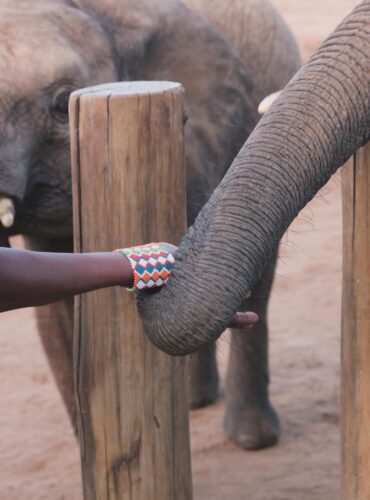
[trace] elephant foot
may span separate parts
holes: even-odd
[[[257,450],[273,446],[278,442],[280,431],[279,419],[275,411],[271,405],[269,403],[261,405],[248,406],[248,408],[242,407],[231,409],[227,409],[224,421],[224,430],[227,437],[240,447],[246,450]]]

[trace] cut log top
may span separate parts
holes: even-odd
[[[162,94],[167,91],[176,92],[176,90],[182,93],[184,89],[180,83],[164,81],[137,81],[133,82],[119,82],[103,84],[90,87],[75,91],[72,95],[73,97],[77,97],[85,95],[104,96],[104,97],[118,95],[122,96],[139,95],[137,96],[145,95]]]

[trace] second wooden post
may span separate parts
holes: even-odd
[[[77,300],[75,338],[75,374],[79,420],[79,434],[85,499],[116,500],[192,500],[187,401],[184,374],[184,360],[171,358],[161,353],[146,340],[136,308],[135,295],[117,288],[90,293]],[[70,104],[74,199],[75,251],[105,251],[155,241],[178,242],[185,229],[185,179],[183,155],[183,93],[180,84],[151,82],[131,82],[94,87],[73,94]]]
[[[343,259],[343,296],[342,319],[342,404],[341,411],[342,455],[342,500],[369,500],[370,496],[370,144],[356,153],[352,164],[344,167],[342,176],[343,190],[343,232],[344,236]]]

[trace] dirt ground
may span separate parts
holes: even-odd
[[[242,451],[226,440],[222,432],[223,401],[207,409],[191,412],[191,425],[195,500],[339,500],[339,381],[341,262],[341,195],[340,176],[336,176],[303,212],[289,231],[281,246],[279,266],[270,309],[271,339],[271,396],[281,418],[282,436],[279,445],[271,449],[250,453]],[[32,310],[3,314],[0,321],[0,430],[0,500],[82,500],[78,448],[37,337]],[[355,0],[273,0],[292,27],[300,43],[305,59],[351,8]],[[220,370],[225,371],[228,348],[227,337],[219,341]]]

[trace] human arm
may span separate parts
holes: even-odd
[[[120,253],[109,252],[103,253],[73,254],[44,253],[12,249],[0,248],[0,312],[12,309],[43,305],[93,290],[113,286],[131,286],[133,279],[132,269],[129,260]]]
[[[0,248],[0,313],[14,309],[41,306],[63,299],[98,289],[114,286],[133,287],[133,271],[129,260],[122,252],[82,253],[48,253],[6,248]],[[252,312],[239,312],[232,317],[229,327],[240,328],[251,326],[258,321],[258,316]],[[170,244],[165,245],[174,256],[177,248]]]

